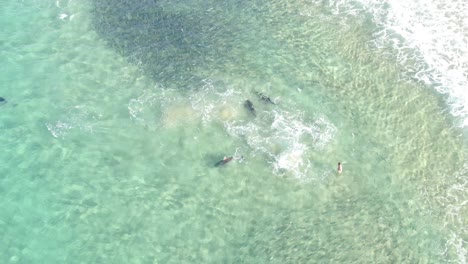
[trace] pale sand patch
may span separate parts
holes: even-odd
[[[174,127],[183,124],[192,123],[200,119],[200,115],[194,110],[190,104],[186,103],[178,103],[180,104],[171,105],[166,108],[163,112],[162,118],[162,122],[164,127]]]
[[[228,105],[224,105],[220,107],[218,113],[219,118],[224,121],[232,121],[239,118],[239,111],[238,109],[233,107],[233,106]]]

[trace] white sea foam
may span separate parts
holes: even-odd
[[[150,89],[144,90],[142,94],[136,98],[131,99],[128,104],[128,108],[130,117],[134,122],[152,131],[153,131],[159,127],[169,128],[176,127],[180,125],[195,121],[199,119],[199,115],[195,109],[191,106],[191,102],[180,94],[179,91],[172,89],[161,89],[159,86],[154,89]]]
[[[274,110],[267,111],[263,110],[260,103],[257,108],[257,118],[251,118],[243,108],[244,99],[250,96],[224,82],[206,79],[198,92],[191,93],[190,98],[193,108],[202,114],[204,123],[211,122],[222,122],[226,130],[231,136],[243,138],[250,149],[249,155],[254,156],[260,155],[266,158],[266,162],[271,164],[273,172],[277,174],[287,174],[302,180],[307,180],[311,178],[309,171],[311,167],[310,160],[311,150],[324,148],[332,139],[336,129],[325,117],[318,117],[311,123],[305,121],[303,113],[287,109],[281,105],[277,105]]]
[[[460,126],[468,128],[468,2],[464,0],[428,0],[410,1],[388,0],[360,0],[360,2],[373,16],[374,21],[381,29],[375,33],[374,47],[391,47],[396,53],[397,58],[405,68],[408,73],[446,96],[447,103],[453,116],[460,118]],[[466,213],[467,204],[466,197],[467,184],[466,175],[467,170],[465,161],[465,167],[458,176],[454,174],[455,183],[447,189],[447,193],[437,199],[443,199],[446,210],[445,217],[445,226],[449,225],[451,234],[446,244],[446,249],[443,253],[444,258],[452,258],[447,255],[448,250],[457,254],[456,261],[460,263],[466,263],[466,249],[467,241],[462,240],[468,232],[464,223],[463,217]]]
[[[129,101],[128,107],[130,118],[139,124],[148,126],[155,125],[156,120],[155,120],[158,113],[158,108],[155,106],[157,105],[159,96],[150,90],[145,90],[142,95]]]
[[[199,88],[187,93],[174,89],[167,89],[159,87],[145,90],[142,94],[137,97],[130,100],[128,104],[128,108],[130,117],[136,123],[152,130],[161,125],[165,127],[171,127],[190,122],[201,120],[204,125],[214,121],[228,121],[237,118],[239,113],[234,106],[240,105],[239,98],[235,95],[240,93],[229,87],[216,87],[211,79],[205,79]]]
[[[274,174],[287,174],[302,180],[306,181],[321,177],[321,175],[313,176],[318,171],[311,172],[312,165],[310,160],[313,149],[319,150],[324,148],[332,139],[336,131],[335,127],[323,117],[317,118],[314,122],[310,123],[305,121],[302,113],[294,113],[293,111],[278,109],[266,114],[271,115],[271,121],[258,121],[256,120],[247,122],[243,121],[225,122],[226,131],[231,135],[244,138],[253,151],[252,155],[256,155],[261,154],[269,157],[268,161],[272,166]]]
[[[203,80],[201,89],[190,94],[190,98],[191,104],[193,108],[201,113],[203,122],[206,123],[212,121],[213,117],[220,116],[214,113],[222,112],[226,105],[238,104],[239,100],[237,96],[241,93],[233,88],[226,85],[215,85],[212,79],[208,79]],[[230,110],[230,114],[221,115],[221,117],[228,118],[236,115],[236,113]]]
[[[467,262],[468,251],[467,249],[468,241],[463,240],[463,238],[459,235],[455,233],[450,234],[450,239],[446,242],[445,249],[442,255],[444,256],[447,255],[447,251],[450,249],[454,249],[458,258],[460,264],[461,263],[466,264]]]
[[[334,126],[322,117],[317,118],[313,123],[305,122],[302,113],[292,114],[288,111],[274,111],[275,118],[271,126],[274,139],[287,143],[283,151],[276,156],[274,165],[276,173],[283,170],[292,171],[296,177],[305,178],[308,173],[311,166],[309,159],[310,152],[308,150],[309,148],[322,149],[329,143],[336,131]]]
[[[146,90],[138,97],[130,100],[128,107],[130,118],[139,124],[151,129],[161,126],[167,128],[199,119],[205,125],[216,123],[222,123],[225,129],[231,136],[244,139],[247,146],[243,146],[244,155],[256,156],[260,155],[265,158],[265,163],[270,163],[274,173],[291,175],[299,179],[307,180],[314,177],[310,175],[310,156],[314,151],[323,149],[333,139],[336,129],[324,116],[319,116],[306,121],[303,113],[288,109],[282,105],[278,105],[268,111],[263,110],[260,103],[257,108],[258,114],[256,118],[252,118],[243,107],[244,100],[250,96],[221,81],[205,79],[199,89],[194,90],[187,94],[188,98],[183,96],[184,92],[175,90],[161,89]]]
[[[63,20],[67,19],[68,15],[69,14],[63,13],[59,15],[59,19]]]
[[[83,132],[90,133],[95,133],[96,129],[95,121],[103,117],[97,111],[88,107],[82,105],[79,105],[68,108],[63,116],[61,116],[59,120],[45,124],[47,128],[53,136],[57,138],[61,138],[65,137],[70,130],[76,129]]]
[[[464,240],[468,231],[468,227],[466,224],[466,216],[468,212],[468,199],[466,196],[468,188],[468,161],[465,160],[464,166],[451,178],[451,182],[444,193],[440,196],[436,197],[436,201],[445,208],[444,225],[452,230],[456,230],[456,232],[452,231],[445,245],[445,250],[441,253],[444,258],[448,258],[449,251],[456,254],[458,263],[467,263],[468,249],[467,251],[468,241]]]
[[[359,0],[358,2],[346,0],[331,1],[330,5],[336,14],[354,14],[356,10],[362,10],[372,15],[374,22],[379,29],[375,34],[373,45],[379,48],[390,47],[396,52],[396,56],[410,75],[434,88],[441,93],[447,95],[447,102],[450,106],[450,112],[461,119],[461,126],[468,127],[468,0],[425,0],[411,1],[389,0]]]
[[[334,0],[329,2],[329,6],[337,17],[346,17],[364,13],[370,14],[377,28],[374,34],[374,40],[370,43],[372,47],[384,50],[390,50],[392,55],[399,61],[409,76],[431,87],[443,95],[449,107],[450,113],[458,119],[461,127],[468,128],[468,0],[420,0],[412,1],[390,0],[360,0],[356,1],[344,0]],[[455,252],[458,263],[466,263],[467,252],[466,247],[468,242],[463,239],[468,233],[464,219],[468,205],[466,198],[468,164],[466,160],[464,167],[458,175],[452,175],[450,180],[456,180],[446,191],[442,196],[436,198],[446,208],[445,217],[445,226],[449,228],[451,234],[446,244],[446,249],[442,254],[445,260],[450,259],[447,252]]]
[[[72,8],[73,10],[73,5],[72,0],[67,0],[69,1],[56,1],[56,6],[60,11],[59,10],[60,14],[58,16],[59,19],[66,21],[66,20],[70,20],[70,21],[74,18],[75,14],[70,14],[71,10]]]

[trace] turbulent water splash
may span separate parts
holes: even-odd
[[[77,129],[84,132],[89,133],[93,133],[97,130],[102,130],[102,127],[97,127],[95,123],[103,116],[98,113],[93,109],[89,107],[82,105],[79,105],[68,108],[60,119],[54,122],[45,124],[47,128],[54,137],[59,138],[63,138],[68,134],[70,130]]]
[[[307,121],[303,113],[297,111],[284,109],[284,106],[276,106],[272,109],[265,109],[266,105],[262,106],[262,102],[252,99],[258,107],[259,112],[256,118],[252,118],[243,107],[244,94],[223,82],[218,82],[208,79],[203,81],[200,88],[191,92],[188,98],[181,97],[177,90],[157,89],[144,91],[142,95],[130,100],[128,107],[130,117],[137,123],[151,130],[159,128],[173,128],[188,124],[201,123],[205,128],[220,123],[233,141],[242,137],[244,145],[237,146],[247,158],[257,156],[262,156],[265,164],[270,163],[272,173],[281,175],[285,174],[304,181],[317,180],[330,171],[314,168],[314,172],[309,170],[313,165],[309,160],[311,155],[324,150],[334,137],[337,129],[324,115],[311,119],[314,121]]]

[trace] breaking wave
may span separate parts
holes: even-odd
[[[445,96],[446,101],[450,108],[450,113],[459,119],[459,125],[463,127],[468,126],[468,61],[468,2],[463,0],[448,1],[444,0],[428,0],[410,1],[388,0],[361,0],[357,1],[339,0],[328,3],[335,14],[357,14],[362,11],[371,16],[373,21],[377,26],[372,43],[374,47],[390,50],[404,68],[410,78],[422,82]]]

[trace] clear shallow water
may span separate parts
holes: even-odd
[[[333,6],[293,1],[216,3],[207,1],[144,1],[140,4],[104,0],[81,3],[29,1],[2,6],[2,64],[0,93],[9,103],[0,106],[1,116],[0,192],[3,211],[0,215],[1,263],[302,263],[306,262],[423,263],[466,262],[466,144],[463,129],[454,127],[461,122],[450,114],[446,98],[431,87],[411,78],[398,59],[371,45],[379,28],[372,23],[372,15],[364,12],[350,15],[337,14]],[[221,168],[213,168],[213,164],[226,155],[245,156]],[[257,117],[253,118],[241,105],[249,98],[256,107]],[[278,105],[263,104],[253,91],[268,94]],[[344,173],[339,175],[334,172],[338,161],[344,162]]]

